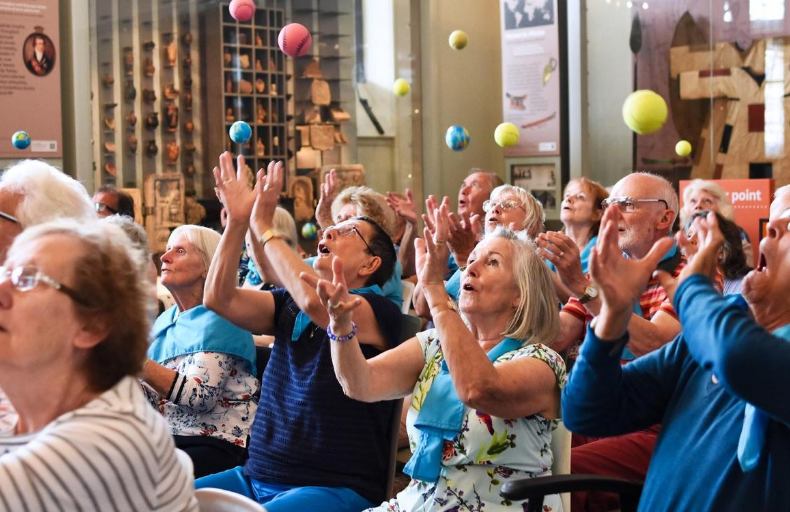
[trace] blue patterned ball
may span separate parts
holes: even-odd
[[[252,130],[248,123],[241,121],[236,121],[230,126],[229,133],[230,137],[233,142],[239,144],[243,144],[247,142],[250,138],[252,134]]]
[[[470,142],[470,137],[468,131],[462,126],[454,125],[449,127],[446,133],[445,138],[446,143],[449,148],[455,151],[460,151],[466,148]]]
[[[317,226],[311,222],[307,222],[302,226],[301,233],[304,239],[310,240],[314,240],[317,235]]]
[[[27,148],[31,143],[31,139],[28,133],[24,131],[18,131],[12,135],[12,142],[13,146],[17,149],[23,150]]]

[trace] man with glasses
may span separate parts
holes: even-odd
[[[618,225],[618,244],[626,257],[640,259],[646,256],[656,241],[669,236],[679,208],[678,197],[671,184],[662,177],[647,173],[632,173],[616,183],[609,197],[602,206],[617,205],[621,213]],[[593,440],[575,436],[571,460],[571,473],[599,474],[639,480],[644,479],[658,431],[657,426],[650,429],[618,437]],[[627,362],[659,348],[674,338],[682,330],[677,315],[664,289],[657,280],[651,278],[634,308],[628,328],[630,340],[623,355],[623,361]],[[580,266],[572,272],[562,269],[558,274],[573,296],[561,311],[561,332],[552,349],[565,350],[583,338],[585,327],[600,311],[601,303],[595,283],[582,273]],[[607,510],[607,497],[577,493],[573,497],[573,512]],[[663,258],[657,269],[666,270],[676,278],[686,263],[675,245]]]
[[[333,280],[334,272],[341,272],[349,294],[345,301],[359,301],[354,313],[353,333],[360,340],[362,353],[369,358],[400,343],[401,310],[382,294],[380,288],[391,276],[397,258],[390,236],[369,217],[353,217],[324,230],[313,267],[308,266],[274,229],[273,217],[284,178],[283,162],[272,162],[265,177],[260,171],[254,192],[242,171],[235,172],[230,153],[224,153],[214,173],[218,194],[228,212],[227,224],[207,277],[204,304],[238,326],[257,334],[273,335],[275,340],[262,380],[262,391],[249,445],[250,457],[245,465],[197,480],[196,487],[217,487],[243,494],[265,505],[270,512],[293,510],[360,511],[383,501],[389,449],[389,427],[393,402],[363,403],[346,397],[334,373],[331,354],[352,332],[331,332],[327,310],[321,305],[315,286],[318,277]],[[283,288],[271,291],[237,288],[236,273],[243,239],[251,228],[255,257],[276,275]],[[243,157],[239,157],[237,169],[245,169]]]
[[[105,185],[97,189],[92,199],[96,213],[100,218],[116,215],[125,215],[134,218],[134,199],[128,194],[111,185]]]
[[[81,184],[55,168],[40,160],[22,160],[5,171],[0,177],[0,262],[4,262],[8,250],[16,237],[25,229],[49,221],[62,218],[73,218],[84,221],[95,220],[95,215],[86,190]],[[0,388],[0,433],[16,422],[16,414]]]

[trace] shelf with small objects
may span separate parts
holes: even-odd
[[[218,155],[225,150],[244,155],[251,170],[256,170],[267,165],[272,160],[288,160],[292,153],[289,148],[288,124],[293,118],[288,105],[292,98],[289,86],[291,75],[286,57],[279,49],[277,42],[278,33],[285,21],[284,9],[257,8],[251,20],[241,23],[230,16],[227,2],[216,5],[217,11],[205,15],[203,19],[206,41],[205,49],[206,99],[206,126],[223,127],[223,136],[219,137],[216,130],[204,134],[207,150],[207,165],[213,165]],[[229,134],[230,127],[237,121],[243,121],[250,126],[250,138],[246,143],[238,144],[232,141]]]
[[[355,56],[353,45],[354,29],[354,12],[348,10],[348,3],[335,0],[292,0],[293,21],[307,27],[313,36],[310,50],[298,59],[294,59],[294,102],[297,126],[297,174],[311,173],[318,180],[317,170],[326,165],[346,164],[356,160],[356,127],[351,112],[355,104],[354,76]]]

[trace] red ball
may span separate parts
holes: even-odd
[[[278,37],[278,43],[281,50],[287,55],[293,57],[298,57],[304,55],[310,50],[312,39],[310,32],[306,27],[298,23],[291,23],[282,28]]]
[[[229,6],[229,12],[234,19],[240,22],[244,22],[248,21],[253,17],[256,8],[254,0],[232,0]]]

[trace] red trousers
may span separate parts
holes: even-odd
[[[655,426],[648,429],[621,436],[596,439],[573,435],[573,447],[571,453],[571,474],[595,474],[633,480],[644,481],[657,437],[659,427]],[[619,497],[615,494],[592,492],[594,493],[571,493],[571,512],[604,512],[619,508]]]

